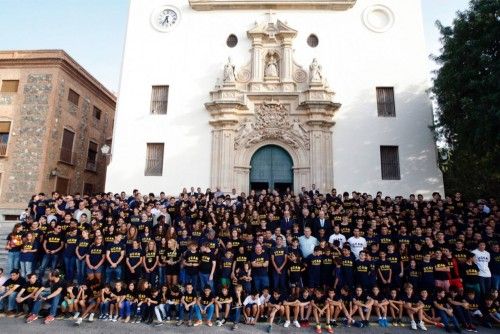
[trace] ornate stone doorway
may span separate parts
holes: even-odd
[[[264,182],[275,187],[293,183],[293,190],[297,191],[303,186],[309,187],[313,182],[321,191],[330,190],[333,186],[333,158],[332,135],[334,113],[341,105],[333,101],[334,94],[323,75],[321,66],[317,60],[313,58],[308,71],[294,61],[292,45],[297,32],[281,21],[270,21],[258,24],[247,32],[248,37],[252,42],[251,61],[237,69],[230,58],[224,67],[222,80],[218,79],[215,89],[211,93],[211,101],[204,105],[211,115],[212,138],[211,187],[218,187],[223,191],[230,191],[234,188],[248,192],[254,176],[252,170],[252,158],[258,150],[269,145],[274,145],[285,151],[292,162],[292,176],[290,181],[278,182],[267,179],[263,181],[254,180],[262,186]]]
[[[270,189],[275,189],[279,191],[285,191],[288,187],[293,190],[293,162],[291,156],[281,147],[274,145],[266,145],[257,150],[251,158],[250,166],[250,188],[255,190]]]

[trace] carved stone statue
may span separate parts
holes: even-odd
[[[313,82],[317,82],[321,83],[323,80],[322,72],[322,68],[319,64],[316,58],[314,58],[310,66],[310,81]]]
[[[277,60],[274,55],[271,55],[268,60],[266,65],[265,72],[265,76],[270,77],[277,77],[279,76],[278,65]]]
[[[235,66],[231,63],[231,59],[232,58],[228,57],[228,61],[224,67],[224,71],[223,80],[224,83],[230,83],[235,82]]]

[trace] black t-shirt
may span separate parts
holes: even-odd
[[[474,263],[470,264],[464,263],[462,267],[463,269],[463,273],[462,277],[465,284],[472,285],[479,284],[479,270],[478,265]]]
[[[287,256],[287,251],[286,247],[282,247],[273,247],[270,252],[273,257],[274,255],[274,260],[275,264],[279,267],[285,262],[286,254]]]
[[[96,245],[94,244],[90,246],[88,255],[89,257],[89,261],[92,266],[96,266],[102,259],[104,255],[104,245]]]
[[[265,252],[263,252],[259,255],[254,252],[254,253],[251,254],[250,259],[251,262],[256,262],[262,264],[267,261],[269,261],[269,255]],[[267,275],[268,267],[252,267],[252,275],[258,277],[264,276]]]
[[[285,296],[283,295],[282,294],[277,297],[274,296],[274,293],[269,299],[269,303],[273,305],[281,305],[285,300]]]
[[[315,305],[321,308],[324,307],[327,301],[327,297],[323,295],[319,297],[315,295],[314,295],[312,299],[313,300]]]
[[[109,256],[113,263],[116,263],[120,257],[123,250],[125,250],[125,246],[121,243],[116,243],[112,242],[114,243],[109,244],[106,250],[110,252]]]
[[[18,286],[14,291],[14,292],[18,292],[20,291],[22,287],[26,285],[26,283],[25,279],[19,276],[17,280],[13,280],[12,278],[7,279],[7,280],[3,285],[5,288],[6,286],[7,291],[13,288],[14,288],[15,285],[19,285]]]
[[[225,303],[223,302],[228,302],[232,298],[230,294],[225,295],[221,293],[217,295],[217,298],[218,302]]]
[[[210,274],[212,269],[213,261],[215,261],[215,256],[211,253],[202,252],[201,255],[199,269],[200,273],[206,274]]]
[[[140,290],[137,291],[137,298],[139,302],[144,301],[151,296],[151,292],[150,289],[146,289],[142,291]]]
[[[127,256],[129,263],[131,266],[135,266],[141,259],[141,258],[143,255],[143,251],[139,248],[135,249],[133,248],[128,251],[126,256]]]
[[[149,250],[150,251],[146,250],[144,254],[145,264],[147,268],[152,268],[156,262],[157,252]]]
[[[435,280],[448,280],[449,278],[449,274],[448,272],[438,271],[435,269],[442,268],[447,268],[448,266],[448,261],[444,260],[446,259],[442,259],[440,260],[435,260],[434,263],[434,276]]]
[[[194,253],[188,250],[185,254],[184,258],[186,263],[197,264],[199,264],[201,256],[198,252],[194,252]],[[199,269],[198,270],[198,266],[185,266],[185,268],[186,274],[190,275],[194,275],[198,273]]]
[[[214,298],[215,298],[212,292],[209,292],[211,293],[207,296],[205,293],[201,294],[200,300],[200,304],[203,306],[206,306],[211,303]]]
[[[186,292],[184,292],[182,297],[184,298],[184,302],[187,304],[189,304],[196,300],[197,298],[197,294],[193,291],[190,293]]]
[[[59,279],[58,282],[50,282],[48,287],[50,287],[50,292],[52,293],[59,289],[59,288],[63,289],[61,291],[62,293],[65,289],[66,291],[66,286],[65,282],[61,279]]]
[[[34,283],[25,282],[27,283],[22,287],[25,289],[25,294],[23,295],[28,295],[37,290],[41,287],[41,285],[38,281]]]
[[[85,239],[82,237],[77,241],[78,252],[80,256],[84,256],[88,253],[89,247],[91,243],[90,239]]]
[[[46,237],[46,248],[51,251],[53,251],[59,248],[61,245],[63,241],[63,237],[61,233],[55,234],[57,233],[51,232],[49,232]]]
[[[386,260],[379,260],[378,264],[377,265],[378,269],[380,272],[380,273],[385,280],[387,280],[389,279],[391,268],[392,270],[390,262]]]
[[[289,262],[288,267],[289,265],[289,278],[290,282],[295,283],[300,281],[302,274],[302,269],[304,268],[301,262]]]

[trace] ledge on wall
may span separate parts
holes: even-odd
[[[189,0],[190,5],[193,9],[202,11],[215,10],[260,9],[304,9],[341,10],[346,10],[352,8],[355,4],[357,0]]]

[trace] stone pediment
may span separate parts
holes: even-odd
[[[281,21],[277,19],[277,22],[271,22],[273,21],[265,22],[260,24],[256,23],[256,26],[248,31],[247,35],[251,38],[258,35],[264,35],[271,38],[276,38],[277,36],[282,37],[288,37],[293,38],[297,35],[297,31],[291,28]]]
[[[346,10],[352,8],[355,4],[357,0],[189,0],[190,6],[195,10],[205,11],[212,10],[230,10],[253,9],[295,9],[318,10]]]

